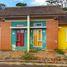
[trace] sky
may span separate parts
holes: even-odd
[[[16,3],[20,2],[25,3],[27,3],[28,6],[35,6],[46,5],[46,0],[0,0],[0,3],[3,3],[7,5],[7,7],[15,7]]]

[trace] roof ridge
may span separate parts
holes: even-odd
[[[8,9],[13,8],[32,8],[43,7],[61,7],[59,6],[18,6],[14,7],[6,7],[7,9],[10,8]]]

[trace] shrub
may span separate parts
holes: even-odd
[[[64,51],[60,49],[56,49],[56,52],[60,54],[64,54]]]
[[[36,49],[31,49],[30,52],[37,53],[39,51]]]
[[[67,11],[67,8],[63,8],[64,11]]]
[[[27,60],[36,60],[37,58],[29,53],[25,53],[25,54],[23,57],[22,55],[22,59]]]

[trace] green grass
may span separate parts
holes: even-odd
[[[60,54],[64,55],[64,51],[60,49],[56,49],[56,51],[59,55]]]
[[[25,60],[36,60],[37,58],[29,53],[25,53],[21,58]]]
[[[37,49],[31,49],[30,52],[35,53],[39,52],[38,51]]]

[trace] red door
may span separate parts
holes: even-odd
[[[16,46],[24,46],[24,30],[18,30],[16,36],[17,34],[16,39],[17,37]]]
[[[20,43],[21,46],[24,46],[24,30],[21,30],[21,32]]]

